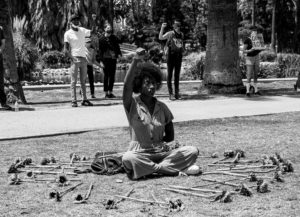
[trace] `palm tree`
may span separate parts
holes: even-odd
[[[12,28],[11,4],[10,0],[3,0],[1,1],[0,2],[0,15],[1,13],[0,21],[0,25],[3,27],[6,41],[6,44],[3,55],[4,55],[4,61],[5,69],[8,75],[12,88],[9,89],[8,98],[7,96],[9,102],[13,102],[17,99],[20,99],[23,103],[27,103],[23,92],[23,89],[18,76],[17,68],[14,45],[13,41]]]
[[[242,76],[240,72],[239,63],[238,37],[237,1],[229,0],[208,0],[208,19],[207,40],[206,62],[204,76],[203,78],[205,87],[215,92],[226,92],[231,93],[239,91],[243,87],[242,82]]]

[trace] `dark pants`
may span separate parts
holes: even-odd
[[[117,63],[116,59],[106,58],[103,60],[104,68],[104,92],[111,91],[112,93],[113,89],[114,83],[115,82],[116,64]]]
[[[181,67],[182,59],[182,54],[180,53],[169,53],[167,59],[167,68],[168,74],[167,79],[167,83],[169,94],[173,94],[172,84],[172,80],[173,72],[174,70],[174,78],[175,94],[179,94],[179,80]]]
[[[7,104],[6,103],[6,96],[4,90],[4,71],[3,60],[3,56],[4,55],[0,54],[0,101],[1,105]]]
[[[87,65],[87,71],[90,87],[90,91],[91,95],[94,95],[94,79],[93,70],[93,66],[91,65]]]

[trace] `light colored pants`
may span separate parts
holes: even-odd
[[[129,178],[134,179],[138,179],[142,177],[159,171],[163,166],[165,171],[169,169],[170,173],[176,173],[185,169],[192,165],[196,162],[199,152],[197,148],[192,146],[184,146],[177,149],[167,152],[154,153],[134,151],[129,151],[124,154],[122,160],[124,168]]]
[[[75,57],[76,61],[72,62],[69,70],[71,78],[71,98],[72,102],[75,102],[77,100],[76,97],[76,87],[78,75],[78,70],[79,72],[79,76],[80,80],[81,88],[82,99],[85,100],[87,99],[86,92],[86,86],[87,68],[87,62],[86,58],[82,57]]]

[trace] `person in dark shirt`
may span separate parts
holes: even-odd
[[[115,96],[113,93],[113,88],[115,80],[116,67],[117,63],[117,59],[122,55],[119,43],[119,39],[113,34],[112,33],[112,28],[110,25],[106,25],[104,34],[99,40],[99,46],[100,58],[104,65],[104,70],[103,68],[104,74],[104,85],[105,98],[115,98]]]
[[[4,89],[4,74],[3,57],[3,52],[5,45],[5,41],[4,34],[2,26],[0,26],[0,101],[2,108],[2,109],[7,110],[11,110],[11,107],[6,104],[6,97]]]
[[[244,41],[243,51],[245,55],[245,62],[247,69],[246,93],[246,96],[250,97],[251,78],[253,77],[253,82],[252,86],[254,87],[254,94],[256,95],[260,95],[262,94],[258,91],[257,82],[257,75],[259,71],[259,53],[262,49],[261,50],[262,46],[257,36],[257,29],[254,25],[250,28],[252,31],[251,36],[246,38]]]

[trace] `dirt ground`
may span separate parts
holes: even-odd
[[[106,129],[87,133],[21,140],[1,141],[0,176],[0,216],[60,216],[120,216],[124,217],[141,216],[231,216],[237,217],[278,216],[299,216],[300,210],[300,177],[299,173],[300,165],[299,141],[300,113],[282,113],[284,114],[247,117],[242,117],[208,120],[184,122],[175,124],[176,139],[183,145],[192,145],[198,147],[200,155],[196,163],[202,167],[203,171],[212,171],[218,168],[207,166],[216,159],[202,157],[209,156],[216,151],[221,158],[225,150],[240,148],[245,151],[246,160],[261,158],[262,154],[272,155],[276,152],[280,153],[284,158],[292,161],[295,171],[284,175],[285,183],[273,182],[267,178],[270,192],[264,193],[257,193],[254,187],[252,191],[254,196],[248,197],[233,194],[231,203],[210,202],[209,199],[169,192],[162,189],[172,185],[177,185],[189,187],[209,184],[201,179],[208,178],[223,180],[231,179],[234,177],[222,175],[213,175],[181,177],[154,177],[137,181],[130,181],[124,173],[111,176],[104,176],[92,174],[81,174],[76,177],[83,179],[83,184],[73,191],[65,195],[59,203],[49,199],[49,193],[53,188],[61,191],[68,187],[57,187],[55,183],[23,183],[19,185],[8,185],[8,176],[7,171],[9,167],[18,157],[25,158],[32,158],[34,163],[39,163],[42,157],[48,157],[52,156],[62,161],[69,161],[69,154],[75,152],[81,155],[93,157],[97,151],[111,151],[122,152],[126,150],[129,140],[129,133],[127,128]],[[107,199],[117,199],[110,195],[125,195],[132,187],[136,191],[129,196],[136,198],[153,200],[152,193],[161,201],[181,199],[185,207],[183,211],[169,213],[167,209],[154,205],[126,200],[118,204],[118,209],[106,210],[103,204]],[[94,185],[90,198],[86,204],[73,204],[74,196],[79,193],[84,195],[92,181]],[[211,185],[204,188],[223,190],[234,190],[234,188],[221,185]],[[56,178],[54,175],[39,175],[38,177]],[[247,186],[255,186],[255,183],[246,182]],[[258,175],[272,177],[272,173]],[[21,172],[20,177],[25,178],[25,174]],[[238,179],[233,183],[242,183]],[[118,179],[123,181],[118,184]]]

